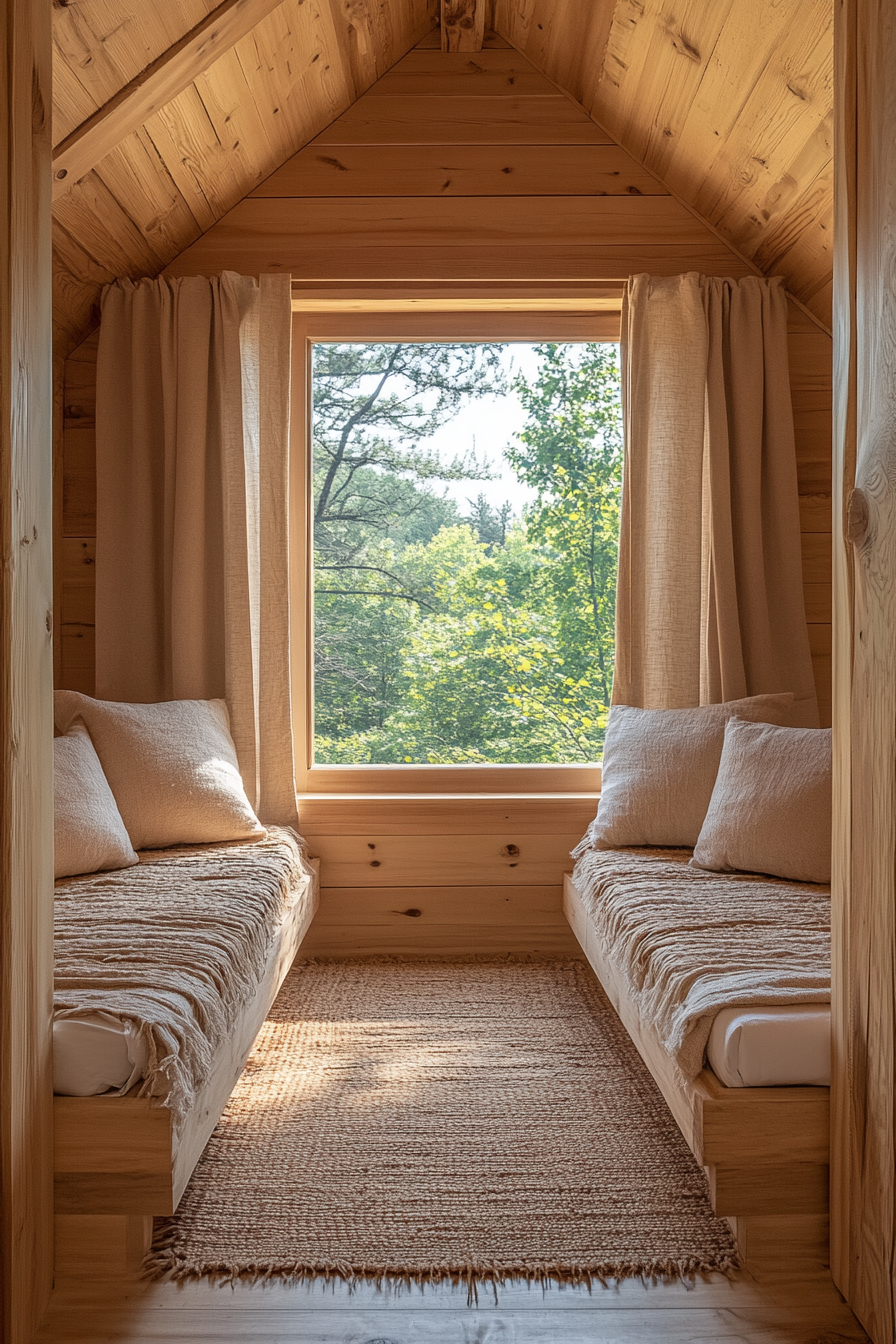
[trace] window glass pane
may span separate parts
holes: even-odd
[[[315,760],[317,764],[568,763],[599,760],[611,687],[621,465],[621,421],[618,346],[611,343],[509,344],[320,343],[313,346],[314,690]]]

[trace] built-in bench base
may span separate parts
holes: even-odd
[[[564,880],[564,912],[581,947],[663,1095],[695,1157],[707,1172],[713,1208],[730,1221],[747,1265],[767,1268],[777,1258],[800,1262],[801,1270],[827,1272],[827,1232],[830,1140],[829,1087],[728,1088],[707,1068],[692,1082],[684,1082],[650,1024],[642,1023],[631,1001],[627,983],[603,953],[577,887],[568,873]]]
[[[138,1264],[151,1238],[152,1218],[174,1212],[200,1156],[238,1080],[256,1038],[297,953],[317,909],[317,882],[311,900],[301,901],[286,916],[255,993],[245,1008],[179,1133],[175,1134],[170,1110],[132,1092],[125,1096],[54,1097],[54,1167],[57,1261],[67,1272],[104,1275]]]

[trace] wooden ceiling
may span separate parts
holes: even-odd
[[[436,24],[438,0],[285,0],[273,6],[263,0],[240,0],[222,5],[210,0],[54,0],[54,143],[56,147],[131,81],[216,10],[266,14],[248,32],[106,154],[81,180],[54,196],[55,289],[54,302],[58,348],[71,349],[96,322],[96,306],[102,286],[118,276],[154,275],[291,155],[323,129]]]
[[[765,273],[785,275],[790,289],[826,326],[830,325],[832,272],[833,0],[596,0],[496,0],[495,26],[508,40],[572,95],[629,151]]]
[[[165,0],[135,6],[132,0],[54,0],[55,292],[57,347],[68,352],[94,326],[100,288],[116,276],[155,275],[297,150],[324,129],[438,23],[438,0]],[[784,274],[791,290],[826,325],[830,323],[831,232],[832,0],[493,0],[493,26],[746,257],[768,274]]]

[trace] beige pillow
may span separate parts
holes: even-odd
[[[224,701],[179,700],[154,704],[130,704],[100,701],[72,691],[55,692],[56,726],[64,732],[77,716],[85,722],[134,848],[161,848],[182,843],[203,843],[263,836],[265,832],[245,795]]]
[[[650,710],[617,705],[611,708],[603,753],[601,793],[597,816],[591,828],[591,843],[598,849],[637,846],[692,847],[696,842],[709,805],[721,755],[726,721],[734,714],[750,720],[785,722],[792,706],[792,693],[762,695],[690,709]]]
[[[746,870],[805,882],[830,883],[831,869],[832,794],[831,775],[831,729],[794,729],[732,719],[727,726],[719,770],[708,812],[691,862],[698,867],[718,871]]]
[[[82,722],[76,720],[65,735],[54,739],[54,838],[56,878],[132,866],[139,862],[86,728]]]

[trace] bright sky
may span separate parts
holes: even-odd
[[[534,491],[520,483],[509,464],[503,459],[503,450],[525,423],[526,417],[517,396],[511,391],[505,396],[484,398],[469,402],[455,419],[435,434],[428,442],[439,449],[444,459],[475,449],[478,459],[487,462],[496,475],[496,480],[451,482],[437,488],[456,500],[462,512],[467,512],[468,502],[482,493],[494,507],[508,501],[512,504],[515,517],[519,515],[524,504],[534,498]],[[503,364],[509,381],[520,371],[531,381],[535,377],[539,362],[534,345],[515,343],[506,346],[503,353]]]

